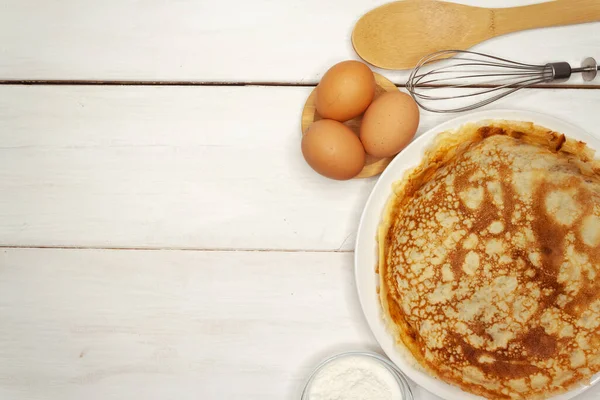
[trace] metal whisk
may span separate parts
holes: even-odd
[[[539,65],[521,63],[477,52],[457,50],[445,50],[428,55],[421,59],[409,77],[406,88],[420,107],[431,112],[446,113],[468,111],[487,105],[520,89],[543,83],[568,79],[572,73],[582,73],[584,81],[590,81],[595,78],[600,67],[593,58],[586,58],[580,68],[572,68],[568,62],[558,62]],[[443,62],[442,66],[431,69],[424,68],[438,61]],[[464,106],[464,98],[472,101]],[[461,89],[460,93],[452,89]]]

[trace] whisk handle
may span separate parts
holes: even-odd
[[[572,69],[569,63],[565,62],[557,62],[553,63],[550,63],[546,66],[552,68],[552,80],[559,80],[568,79],[572,73]]]
[[[493,35],[495,36],[517,31],[536,28],[575,24],[590,22],[600,21],[600,1],[596,0],[558,0],[537,4],[517,7],[493,9]]]

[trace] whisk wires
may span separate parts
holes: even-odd
[[[522,63],[477,52],[457,50],[444,50],[429,55],[421,59],[410,75],[406,87],[409,92],[421,108],[429,111],[444,113],[468,111],[484,106],[502,98],[520,89],[554,80],[555,74],[552,64],[540,65]],[[456,99],[472,98],[473,101],[466,105],[455,106],[465,102]],[[441,62],[441,66],[429,69],[430,64]],[[454,89],[462,89],[458,95]]]

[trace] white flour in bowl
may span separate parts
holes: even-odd
[[[354,356],[343,356],[325,365],[322,369],[318,371],[310,385],[308,400],[402,400],[403,396],[398,382],[391,371],[375,359],[370,357]]]

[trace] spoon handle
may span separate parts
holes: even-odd
[[[492,16],[494,36],[500,35],[512,32],[536,28],[575,24],[600,21],[600,0],[557,0],[544,3],[518,7],[492,9],[493,17]]]

